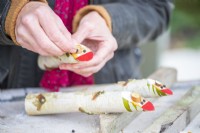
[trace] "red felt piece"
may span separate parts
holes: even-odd
[[[143,110],[146,111],[153,111],[155,109],[153,104],[152,103],[148,101],[147,103],[142,106]]]
[[[88,61],[92,59],[93,57],[93,52],[89,52],[87,53],[82,55],[77,58],[78,61]]]
[[[166,88],[167,89],[162,89],[161,91],[169,95],[173,95],[173,93],[170,89]]]

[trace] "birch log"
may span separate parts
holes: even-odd
[[[132,93],[127,91],[115,92],[103,91],[99,91],[101,92],[89,93],[78,92],[64,93],[59,92],[55,93],[31,94],[27,95],[26,99],[25,100],[25,108],[26,112],[30,115],[52,114],[58,113],[77,112],[81,112],[89,114],[95,114],[116,113],[122,112],[143,111],[150,111],[154,110],[154,107],[151,102],[150,102],[146,100],[138,94],[136,93]]]
[[[87,61],[92,59],[93,58],[93,54],[91,50],[85,46],[80,44],[77,44],[76,47],[77,50],[76,53],[70,54],[72,53],[67,53],[60,56],[41,56],[41,54],[38,58],[38,65],[40,69],[44,70],[49,69],[58,68],[60,64],[67,63],[76,63],[80,61]]]
[[[138,93],[142,96],[146,98],[149,98],[163,96],[172,95],[173,93],[167,86],[157,80],[151,79],[130,79],[127,81],[119,81],[119,82],[115,84],[111,84],[100,86],[92,86],[85,89],[82,89],[85,87],[80,88],[79,91],[81,90],[85,92],[103,91],[128,91],[134,93]],[[74,91],[77,91],[77,88],[76,90],[72,89],[73,90],[67,90],[72,92]]]
[[[55,68],[58,68],[59,65],[65,63],[77,63],[78,61],[70,54],[67,53],[61,56],[39,56],[38,59],[38,64],[39,68],[43,70]]]

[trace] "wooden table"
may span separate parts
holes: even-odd
[[[73,113],[52,115],[36,116],[29,116],[25,113],[24,108],[24,98],[27,93],[31,93],[45,91],[39,88],[31,88],[13,89],[5,90],[1,91],[0,96],[0,133],[66,133],[110,133],[116,133],[120,132],[127,133],[177,133],[181,132],[186,133],[190,131],[194,133],[200,132],[200,87],[192,87],[195,86],[200,86],[200,81],[176,82],[175,84],[176,76],[174,69],[166,68],[161,68],[152,75],[150,77],[157,79],[161,79],[161,81],[169,85],[173,84],[172,89],[175,95],[167,97],[163,97],[156,99],[151,99],[156,107],[156,110],[152,112],[114,114],[104,115],[89,115],[81,113]],[[77,90],[77,86],[72,88],[68,89],[70,91]],[[175,74],[170,74],[173,72]]]

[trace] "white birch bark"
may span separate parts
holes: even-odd
[[[61,93],[62,92],[55,93],[33,94],[28,94],[25,100],[25,109],[27,113],[27,114],[31,115],[52,114],[58,113],[77,112],[83,112],[89,114],[115,113],[124,112],[140,111],[144,110],[143,106],[147,104],[151,104],[151,108],[149,108],[149,111],[154,109],[153,105],[148,101],[141,97],[137,97],[139,98],[139,101],[136,97],[137,100],[131,98],[132,93],[126,91],[114,92],[102,91],[98,91],[100,92],[90,93],[81,92]],[[148,109],[145,108],[146,112]]]
[[[68,91],[72,92],[75,91],[79,91],[81,90],[85,92],[103,91],[129,91],[133,93],[137,93],[144,97],[149,98],[163,96],[171,95],[173,94],[168,94],[164,92],[161,91],[167,89],[169,90],[169,88],[165,87],[161,88],[162,86],[166,86],[160,82],[156,80],[150,79],[131,79],[127,81],[121,81],[115,84],[101,85],[94,85],[85,89],[85,87],[82,89],[73,89]]]
[[[50,69],[54,68],[58,68],[59,65],[65,63],[76,63],[79,61],[75,60],[75,58],[70,54],[65,54],[61,56],[39,56],[38,59],[38,65],[40,69],[45,70],[49,68]]]
[[[41,68],[43,70],[49,69],[58,68],[60,64],[67,63],[76,63],[80,60],[78,58],[82,56],[87,56],[86,60],[84,58],[84,61],[86,61],[92,59],[93,55],[92,51],[88,48],[85,46],[81,44],[77,44],[76,47],[76,51],[77,49],[76,53],[70,54],[72,53],[67,53],[60,56],[41,56],[41,54],[38,58],[38,64],[39,68]],[[80,61],[82,61],[81,59]]]

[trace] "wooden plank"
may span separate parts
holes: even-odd
[[[0,94],[0,102],[3,101],[8,101],[15,100],[19,98],[24,98],[26,94],[24,90],[25,89],[11,89],[7,90],[2,90]]]
[[[126,113],[118,114],[104,115],[100,115],[100,128],[102,133],[116,133],[120,132],[120,130],[124,129],[129,123],[141,113],[137,112],[135,114],[135,112],[133,113]],[[147,78],[150,78],[155,79],[160,81],[170,87],[171,86],[176,82],[177,76],[177,71],[175,69],[171,68],[161,68]]]
[[[183,96],[180,101],[179,101],[174,105],[167,110],[164,114],[153,122],[152,125],[151,125],[142,132],[144,133],[148,132],[159,133],[177,133],[183,130],[190,122],[200,111],[200,107],[199,109],[200,103],[200,96],[199,98],[200,92],[200,87],[197,87],[192,89]]]
[[[26,88],[25,90],[26,94],[34,93],[38,93],[47,92],[45,89],[41,88]]]
[[[200,132],[200,113],[198,113],[198,114],[190,123],[184,130],[183,132],[182,130],[182,133],[186,133],[191,132],[192,133],[196,133]]]

